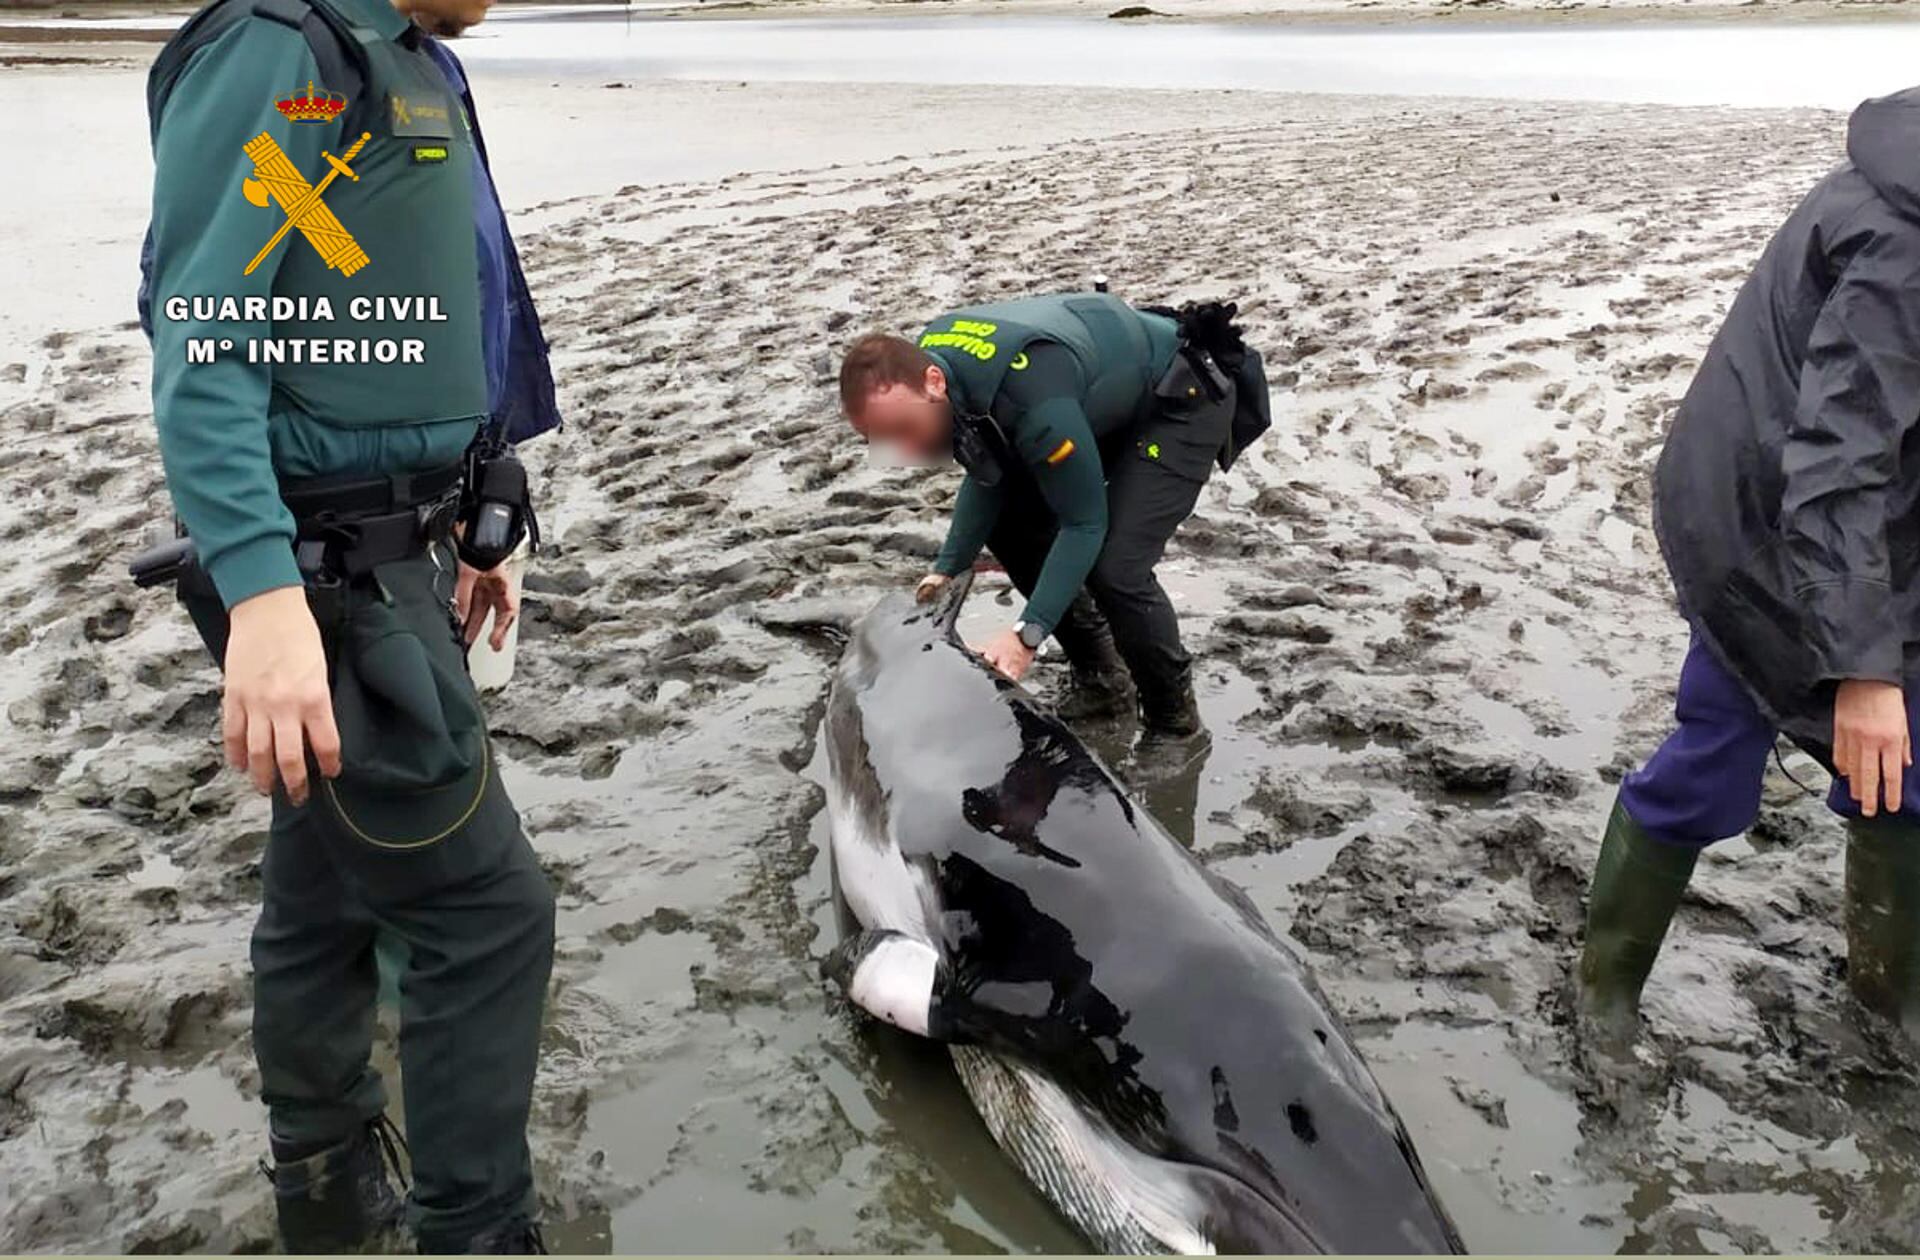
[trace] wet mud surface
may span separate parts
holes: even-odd
[[[1192,776],[1145,789],[1149,804],[1302,946],[1407,1122],[1469,1244],[1478,1250],[1843,1250],[1920,1248],[1914,1061],[1848,1008],[1838,925],[1839,830],[1817,801],[1775,772],[1759,828],[1706,859],[1648,990],[1649,1034],[1634,1065],[1595,1063],[1566,1019],[1584,887],[1615,780],[1663,734],[1683,638],[1648,531],[1649,469],[1695,359],[1773,224],[1841,150],[1836,114],[1282,99],[1281,119],[1090,143],[650,187],[549,207],[526,252],[556,350],[571,429],[536,446],[550,547],[531,577],[517,680],[491,707],[511,787],[561,900],[560,940],[533,1134],[556,1250],[1070,1250],[1077,1245],[984,1136],[941,1051],[858,1023],[816,976],[835,935],[815,733],[834,647],[806,627],[913,578],[936,547],[957,477],[872,469],[835,422],[830,376],[845,341],[968,301],[1080,284],[1099,271],[1140,302],[1236,295],[1276,379],[1277,433],[1206,493],[1166,564],[1188,625],[1216,750]],[[250,1250],[271,1243],[245,961],[266,811],[218,762],[216,679],[171,603],[123,585],[128,541],[165,512],[136,331],[63,334],[0,356],[0,599],[0,1244],[9,1249]],[[1007,618],[988,582],[971,615],[983,627]],[[1785,766],[1816,789],[1820,772],[1790,753]]]

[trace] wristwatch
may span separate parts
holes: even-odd
[[[1040,625],[1025,620],[1015,621],[1012,628],[1023,644],[1033,651],[1037,651],[1047,638],[1047,633]]]

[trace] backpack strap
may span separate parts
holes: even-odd
[[[257,16],[301,32],[316,65],[318,83],[327,90],[340,93],[348,103],[342,117],[343,133],[350,133],[368,105],[364,98],[370,63],[365,44],[377,36],[353,27],[323,0],[213,0],[184,24],[165,45],[150,70],[147,91],[150,137],[156,137],[164,108],[176,83],[195,54],[244,20]],[[149,226],[141,251],[141,279],[136,302],[141,328],[151,337],[152,232]]]
[[[255,15],[300,31],[316,64],[319,85],[326,90],[337,92],[348,102],[342,117],[342,134],[351,134],[361,108],[369,61],[359,32],[347,23],[330,6],[310,0],[253,0],[251,11]]]
[[[322,0],[212,0],[178,31],[158,55],[148,77],[149,130],[156,135],[166,100],[195,53],[249,17],[258,16],[300,32],[316,64],[319,85],[340,94],[347,99],[349,116],[361,106],[369,65],[365,36]]]
[[[147,87],[150,137],[156,136],[162,112],[176,82],[198,50],[213,42],[249,14],[245,0],[215,0],[194,14],[165,44],[150,69]]]

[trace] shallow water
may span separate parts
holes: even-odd
[[[551,69],[655,79],[1026,85],[1244,90],[1733,105],[1841,107],[1912,84],[1920,57],[1920,26],[1910,22],[1771,25],[1738,23],[1513,27],[1299,27],[1229,24],[1138,25],[1081,18],[938,17],[886,20],[749,19],[721,22],[670,21],[614,9],[570,9],[552,12],[502,13],[461,43],[463,57],[502,68]],[[986,142],[962,116],[953,121],[954,144]]]

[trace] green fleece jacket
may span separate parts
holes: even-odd
[[[991,412],[1038,486],[1056,521],[1056,536],[1021,619],[1052,632],[1084,584],[1100,554],[1107,531],[1107,500],[1104,471],[1096,434],[1083,408],[1083,374],[1071,352],[1056,343],[1038,343],[1029,348],[1026,367],[1007,374]],[[1003,489],[967,476],[960,488],[946,541],[935,559],[934,571],[951,576],[969,569],[989,538],[1000,513]]]

